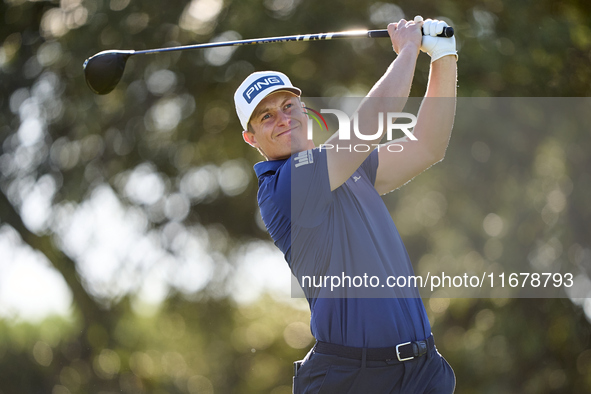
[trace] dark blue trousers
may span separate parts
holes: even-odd
[[[375,361],[355,360],[336,356],[317,353],[312,350],[307,355],[293,380],[293,394],[300,394],[416,394],[450,394],[454,392],[455,386],[455,376],[453,370],[435,348],[422,357],[400,363],[389,363],[385,361]]]

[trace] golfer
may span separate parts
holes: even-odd
[[[300,92],[283,73],[269,71],[252,73],[235,92],[236,109],[243,128],[243,138],[267,159],[254,165],[259,182],[258,202],[264,223],[303,288],[311,308],[311,331],[317,342],[304,359],[294,364],[293,393],[301,393],[453,393],[455,386],[455,376],[450,366],[437,351],[425,309],[416,288],[369,287],[348,285],[337,291],[327,286],[306,284],[302,277],[342,276],[343,280],[365,274],[386,280],[386,276],[414,276],[408,255],[389,213],[380,196],[398,188],[432,165],[443,159],[451,133],[455,111],[457,51],[454,38],[436,37],[447,26],[445,22],[417,17],[414,21],[401,20],[387,27],[397,57],[357,109],[355,122],[363,138],[352,132],[345,140],[336,133],[324,144],[318,147],[307,137],[307,120]],[[379,114],[402,111],[409,94],[419,51],[426,52],[432,59],[427,89],[413,131],[416,140],[406,137],[379,145],[386,127],[380,128]],[[355,149],[356,145],[370,146],[376,149]],[[396,144],[396,149],[389,149],[388,144]]]

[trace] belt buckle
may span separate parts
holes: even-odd
[[[406,358],[400,358],[400,354],[399,347],[402,346],[407,345],[412,343],[410,342],[405,342],[407,343],[398,344],[396,347],[396,354],[399,361],[401,362],[409,360],[416,358],[413,356]]]

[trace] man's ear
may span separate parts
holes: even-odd
[[[253,147],[258,148],[258,144],[255,137],[254,133],[250,132],[251,131],[244,130],[242,133],[243,138],[246,143]]]

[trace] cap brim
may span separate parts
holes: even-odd
[[[295,96],[300,97],[301,95],[301,90],[297,88],[285,87],[280,87],[275,90],[270,91],[270,92],[263,97],[263,99],[267,97],[272,94],[283,91],[286,91],[294,94]]]

